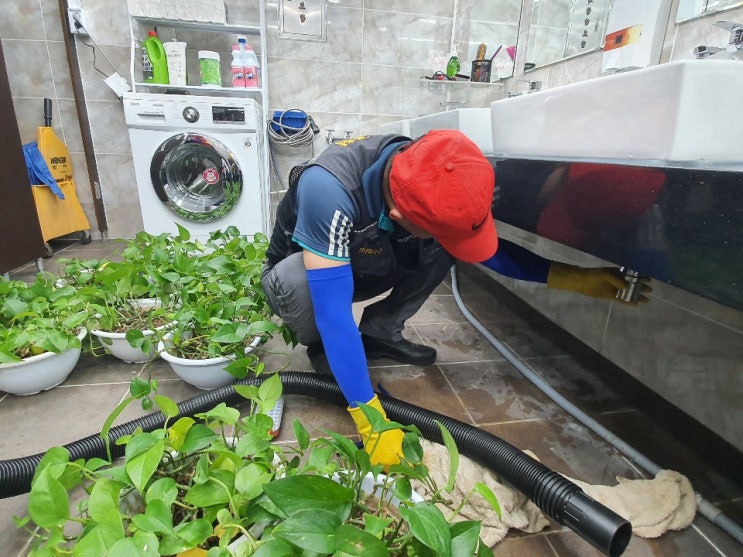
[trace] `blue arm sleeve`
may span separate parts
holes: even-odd
[[[369,376],[367,363],[360,334],[352,313],[353,285],[353,277],[350,264],[335,267],[307,270],[307,278],[315,315],[315,319],[331,369],[350,407],[356,407],[358,402],[366,403],[375,397]]]
[[[500,238],[496,254],[481,264],[502,275],[515,279],[533,282],[546,283],[551,261],[536,254],[512,242]]]

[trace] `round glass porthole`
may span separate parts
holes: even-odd
[[[169,138],[154,153],[151,165],[151,178],[157,196],[171,211],[188,220],[204,222],[222,218],[233,210],[239,201],[242,189],[242,175],[234,156],[222,143],[205,135],[196,133],[182,133]]]

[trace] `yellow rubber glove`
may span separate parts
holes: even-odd
[[[558,262],[551,262],[546,285],[550,288],[572,291],[591,297],[609,299],[629,305],[636,305],[650,301],[645,295],[653,290],[647,283],[649,279],[641,279],[640,283],[641,293],[637,301],[633,302],[627,302],[617,299],[618,292],[627,287],[627,283],[617,268],[604,267],[598,268],[584,268]]]
[[[360,408],[347,407],[347,409],[352,418],[361,437],[365,449],[369,455],[372,464],[382,464],[386,472],[391,466],[399,463],[403,454],[402,445],[404,433],[401,429],[388,430],[381,433],[372,432],[372,426]],[[366,404],[381,413],[385,420],[389,421],[376,394],[370,401]]]

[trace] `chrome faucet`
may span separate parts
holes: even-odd
[[[536,92],[541,90],[542,85],[542,81],[522,79],[516,79],[519,81],[528,83],[528,89],[527,94]],[[507,96],[512,97],[518,96],[524,93],[519,92],[509,92]]]
[[[718,21],[713,25],[728,30],[730,34],[728,44],[733,45],[734,49],[730,50],[724,48],[702,45],[695,47],[693,51],[694,55],[697,59],[704,59],[709,57],[720,58],[727,58],[740,59],[743,54],[743,24],[730,21]]]
[[[716,47],[701,45],[694,48],[693,52],[694,56],[698,59],[704,59],[716,53],[724,51],[725,49],[720,47]]]

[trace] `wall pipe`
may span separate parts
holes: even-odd
[[[461,453],[490,468],[530,498],[546,513],[559,523],[567,526],[606,555],[618,557],[625,551],[631,537],[631,525],[626,520],[588,496],[576,485],[508,443],[489,433],[449,417],[380,394],[380,400],[390,418],[401,423],[412,423],[419,427],[424,437],[433,441],[443,442],[436,421],[441,422],[452,434]],[[330,378],[307,372],[286,372],[278,372],[282,380],[284,395],[309,395],[343,407],[347,404],[337,384]],[[44,453],[0,462],[0,499],[29,492],[35,469]],[[179,416],[190,416],[210,409],[220,402],[234,405],[246,400],[231,385],[208,391],[179,403]],[[163,426],[166,417],[160,412],[155,412],[110,429],[108,436],[113,459],[122,456],[125,448],[116,444],[115,440],[139,428],[150,432]],[[107,458],[106,442],[97,434],[65,445],[72,459]],[[251,377],[235,382],[244,385],[260,385],[264,377]]]
[[[560,394],[506,346],[495,338],[471,313],[465,305],[459,293],[456,270],[456,266],[452,266],[451,271],[452,289],[456,303],[466,318],[491,344],[500,354],[530,381],[554,402],[593,432],[609,443],[622,453],[635,462],[646,471],[654,476],[660,472],[661,468],[647,457],[582,411]],[[743,528],[702,496],[695,492],[698,511],[739,543],[743,544]]]

